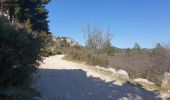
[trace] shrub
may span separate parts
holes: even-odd
[[[125,55],[116,55],[110,58],[109,65],[117,69],[121,69],[126,70],[129,74],[131,78],[136,78],[140,77],[141,78],[145,78],[159,85],[161,84],[163,74],[166,72],[170,72],[170,51],[169,47],[159,45],[155,48],[151,50],[139,49],[138,50],[138,51],[134,49],[128,49],[128,53],[127,51],[125,51]]]
[[[87,57],[86,58],[86,62],[92,65],[96,66],[96,65],[104,67],[108,67],[108,57],[106,53],[102,54],[103,53],[88,53]]]
[[[159,42],[154,49],[153,49],[151,57],[151,60],[150,60],[153,64],[153,65],[149,67],[148,71],[147,76],[150,80],[156,82],[157,84],[161,84],[162,76],[163,76],[165,72],[170,72],[170,50],[169,46],[163,45],[162,46]]]
[[[105,54],[92,52],[89,50],[84,48],[80,49],[78,49],[74,48],[73,50],[73,47],[70,51],[69,49],[67,53],[67,58],[73,59],[81,61],[84,61],[88,64],[97,66],[95,65],[97,65],[105,67],[107,67],[109,63],[108,64],[108,60],[109,62],[108,57],[106,53],[103,53]]]
[[[42,47],[41,42],[42,42],[40,37],[37,35],[33,35],[32,33],[28,33],[23,29],[18,29],[13,26],[10,25],[8,21],[4,18],[0,17],[0,89],[2,89],[13,86],[25,86],[30,85],[32,78],[32,73],[36,71],[36,66],[38,65],[38,61],[41,59],[40,54],[40,48]]]
[[[129,74],[131,78],[138,78],[138,77],[142,78],[146,78],[147,76],[146,71],[151,64],[150,59],[149,57],[142,54],[140,55],[128,54],[130,55],[119,55],[113,56],[110,58],[109,65],[115,68],[116,69],[121,69],[126,70]]]
[[[84,34],[85,32],[86,40],[86,44],[85,48],[80,48],[82,49],[76,48],[72,50],[69,50],[68,54],[67,52],[67,57],[78,60],[83,61],[84,61],[89,64],[93,65],[97,65],[105,67],[109,66],[108,65],[108,58],[107,54],[113,54],[115,52],[115,48],[113,47],[111,47],[111,45],[110,40],[111,42],[110,36],[109,27],[107,32],[102,32],[100,28],[96,26],[95,27],[91,26],[89,25],[91,24],[87,24],[83,30]]]
[[[43,56],[47,57],[53,55],[54,55],[54,50],[53,49],[49,47],[46,47],[42,49],[41,52]]]

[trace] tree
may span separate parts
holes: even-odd
[[[140,44],[139,44],[136,42],[133,48],[134,52],[138,54],[141,53],[141,49]]]
[[[5,9],[8,11],[9,11],[10,20],[11,22],[13,21],[13,17],[20,23],[26,23],[29,19],[31,25],[28,26],[31,26],[31,30],[34,31],[39,32],[39,33],[43,31],[47,33],[47,34],[49,33],[48,24],[47,17],[48,19],[48,12],[45,7],[45,3],[46,4],[50,2],[50,0],[4,0],[3,7]],[[2,6],[2,3],[1,4]]]
[[[90,49],[101,50],[103,50],[107,48],[111,48],[111,42],[110,42],[111,40],[110,35],[111,35],[109,30],[109,26],[108,29],[108,31],[106,32],[102,32],[100,28],[98,26],[94,26],[94,27],[89,24],[87,24],[83,30],[84,34],[85,32],[86,42],[86,47]]]
[[[15,8],[17,4],[17,0],[1,0],[1,9],[2,13],[5,12],[9,12],[7,13],[11,22],[13,21],[13,17]]]
[[[156,48],[162,48],[162,45],[159,43],[157,43],[156,46]]]
[[[26,86],[30,84],[32,77],[32,73],[37,70],[36,69],[38,62],[41,58],[40,55],[40,51],[42,44],[41,38],[32,34],[28,33],[23,29],[18,29],[10,24],[5,18],[1,18],[0,16],[0,89],[6,88],[12,86]]]
[[[136,42],[133,48],[136,49],[141,49],[140,44],[139,44]]]

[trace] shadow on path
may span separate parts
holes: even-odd
[[[158,97],[160,95],[153,92],[146,90],[141,87],[136,87],[132,86],[127,83],[124,84],[120,86],[118,85],[113,84],[113,82],[105,82],[99,78],[89,77],[86,76],[86,72],[82,70],[77,69],[71,70],[67,70],[49,69],[40,69],[39,74],[40,76],[38,81],[36,85],[37,90],[41,93],[41,99],[39,100],[163,100]]]

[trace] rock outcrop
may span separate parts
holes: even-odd
[[[78,46],[79,45],[78,42],[77,42],[74,40],[70,38],[66,37],[53,37],[53,41],[57,43],[58,45],[65,46],[73,47],[74,46]]]

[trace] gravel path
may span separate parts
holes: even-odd
[[[57,56],[52,56],[45,59],[43,64],[41,64],[39,72],[37,75],[39,75],[39,78],[36,84],[34,85],[37,90],[41,93],[41,97],[35,98],[38,100],[161,100],[159,94],[146,90],[142,88],[138,88],[134,86],[130,85],[126,83],[122,84],[113,80],[109,80],[108,82],[108,79],[112,79],[111,76],[105,76],[100,73],[90,69],[88,66],[69,61],[64,60],[62,59],[63,55],[55,55]]]

